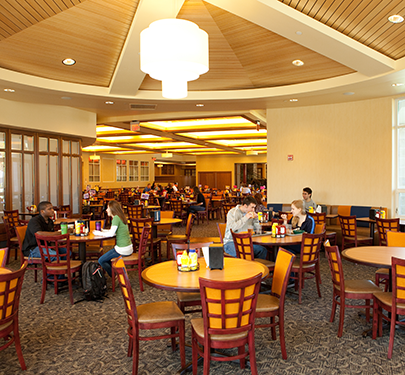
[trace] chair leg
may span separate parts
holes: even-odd
[[[27,370],[26,365],[24,360],[22,351],[21,346],[20,340],[19,331],[18,321],[16,319],[14,326],[14,342],[16,349],[17,354],[22,370]]]
[[[133,342],[132,354],[133,360],[133,370],[132,374],[134,375],[138,374],[139,353],[139,338],[134,335]]]
[[[144,290],[143,283],[141,275],[143,267],[142,266],[142,260],[140,264],[138,264],[138,275],[140,287],[141,292],[145,291]]]
[[[285,360],[287,360],[287,355],[285,343],[284,323],[284,316],[279,315],[279,330],[280,342],[282,357]]]
[[[331,313],[330,322],[334,322],[334,318],[335,318],[337,304],[336,299],[338,297],[335,292],[334,290],[333,295],[333,300]]]
[[[394,343],[395,329],[396,318],[396,314],[391,314],[390,334],[389,342],[388,355],[387,354],[388,359],[391,359],[392,357],[393,347]]]
[[[254,331],[252,330],[250,334],[250,338],[248,342],[249,351],[249,355],[251,371],[252,375],[256,375],[258,374],[257,370],[256,355],[255,350]]]
[[[47,277],[46,270],[43,270],[42,288],[41,298],[40,300],[40,304],[43,304],[45,299],[45,295],[47,287]]]
[[[272,335],[272,339],[275,340],[276,340],[276,334],[275,323],[274,325],[275,321],[275,317],[270,317],[270,324],[272,324],[271,331]]]
[[[181,320],[179,324],[179,345],[181,364],[181,365],[183,369],[186,365],[185,348],[185,320]]]
[[[113,266],[112,269],[112,292],[115,292],[115,274]]]
[[[319,298],[321,298],[320,285],[321,283],[319,267],[319,262],[318,264],[318,268],[317,266],[315,270],[316,281],[317,289]]]
[[[338,333],[338,337],[341,337],[343,333],[344,318],[345,312],[345,301],[346,300],[342,299],[340,305],[339,323]]]
[[[298,272],[298,286],[299,300],[299,304],[301,304],[302,300],[302,296],[303,280],[303,274],[302,272]]]
[[[376,340],[377,335],[378,323],[378,305],[374,299],[373,308],[373,316],[372,333],[372,339],[375,340]]]
[[[245,358],[241,358],[240,361],[240,367],[241,369],[245,369],[246,365],[246,360]],[[245,352],[245,347],[244,345],[239,347],[238,348],[238,355],[244,354]]]
[[[211,361],[210,354],[210,350],[209,345],[204,345],[204,353],[203,370],[203,375],[209,375],[210,367],[210,359]]]
[[[195,335],[196,335],[194,330],[192,327],[192,365],[193,375],[197,375],[198,357],[198,349],[197,351],[198,344]]]
[[[68,278],[68,284],[70,299],[71,305],[75,304],[74,303],[73,298],[72,279],[72,275],[69,271]]]
[[[365,310],[366,310],[366,322],[369,323],[370,321],[370,301],[368,298],[366,301],[365,299],[366,306],[367,306]]]

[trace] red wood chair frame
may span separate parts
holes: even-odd
[[[325,224],[326,226],[326,213],[309,213],[310,216],[314,218],[315,224]],[[326,231],[325,236],[325,240],[329,240],[332,245],[336,245],[337,239],[337,234],[336,232]]]
[[[193,214],[196,215],[197,221],[197,225],[199,225],[200,217],[202,221],[203,224],[205,219],[207,219],[207,223],[209,220],[209,200],[205,199],[205,207],[204,211],[198,211]]]
[[[329,266],[331,273],[333,285],[333,301],[330,322],[334,321],[337,305],[341,306],[340,307],[338,337],[341,337],[343,333],[345,310],[347,308],[357,308],[366,309],[366,319],[368,323],[370,320],[370,310],[371,308],[370,301],[373,297],[373,284],[377,291],[379,289],[375,284],[368,280],[355,280],[356,284],[360,284],[360,293],[353,290],[346,291],[346,283],[351,281],[345,282],[340,254],[338,246],[325,246],[325,252],[328,259]],[[365,305],[354,305],[346,303],[346,299],[365,300]]]
[[[375,218],[376,222],[379,236],[379,246],[387,246],[387,239],[386,232],[389,231],[394,231],[398,232],[399,230],[399,223],[400,219],[399,218],[389,219],[385,219]]]
[[[1,248],[0,251],[0,268],[4,268],[6,265],[8,257],[8,251],[9,251],[8,247],[4,248]]]
[[[324,232],[317,234],[310,234],[304,233],[302,236],[300,258],[295,260],[293,265],[291,278],[295,280],[295,289],[298,290],[299,300],[300,305],[302,301],[302,290],[304,287],[305,280],[315,278],[319,298],[321,298],[321,294],[319,285],[321,281],[319,259],[320,249],[322,241],[324,237]]]
[[[257,375],[257,371],[254,336],[255,313],[262,275],[260,274],[248,279],[237,281],[217,281],[200,278],[200,289],[203,314],[203,318],[191,319],[192,331],[192,353],[193,375],[197,375],[197,367],[198,355],[204,358],[204,375],[209,375],[210,360],[222,361],[240,360],[240,368],[245,368],[246,357],[249,356],[252,375]],[[211,355],[211,348],[219,348],[224,349],[238,347],[238,354],[230,357],[215,357]],[[201,319],[203,323],[203,336],[197,334],[197,326],[201,324]],[[249,351],[244,351],[247,343]],[[232,339],[228,335],[235,335]],[[224,339],[220,340],[223,334]]]
[[[405,260],[393,257],[392,258],[392,293],[380,292],[374,294],[373,301],[373,339],[376,339],[378,330],[378,336],[382,336],[382,319],[387,320],[390,324],[390,333],[388,353],[388,359],[391,359],[393,350],[396,325],[405,326],[405,322],[399,319],[399,315],[405,315]],[[387,315],[383,315],[383,310],[387,311]]]
[[[143,205],[128,205],[127,208],[127,214],[128,218],[142,218]]]
[[[77,260],[71,260],[70,257],[71,248],[69,234],[61,235],[41,235],[37,233],[35,235],[41,255],[43,273],[42,284],[42,291],[40,303],[44,303],[47,286],[47,281],[55,283],[54,284],[55,295],[58,293],[58,282],[68,281],[69,295],[71,304],[74,305],[73,296],[72,281],[78,278],[81,267],[81,261]],[[63,279],[58,279],[57,276],[67,274],[67,277]],[[60,248],[64,248],[67,250],[66,254],[60,253]],[[55,255],[50,253],[51,250],[56,251]],[[51,258],[56,258],[55,261],[51,262]],[[49,277],[53,274],[53,278]]]
[[[7,246],[9,249],[7,264],[9,261],[10,253],[12,248],[16,249],[15,250],[15,259],[17,259],[18,239],[16,238],[15,227],[18,226],[24,225],[28,223],[28,221],[20,220],[19,217],[19,210],[11,210],[9,211],[5,210],[4,212],[3,221],[5,226],[7,241]]]
[[[187,243],[187,241],[189,241],[191,234],[192,229],[194,220],[195,220],[195,215],[190,213],[187,219],[186,231],[185,235],[171,235],[167,236],[167,259],[170,260],[170,251],[172,243]]]
[[[355,215],[351,216],[345,216],[339,215],[338,217],[341,228],[342,234],[342,250],[346,249],[345,248],[345,244],[353,244],[355,248],[360,244],[367,244],[371,246],[373,245],[373,238],[369,237],[357,236],[357,224]]]
[[[18,314],[19,310],[19,304],[23,280],[28,262],[24,262],[21,268],[17,271],[9,273],[0,274],[0,338],[4,343],[0,347],[0,351],[4,350],[14,342],[17,354],[22,370],[26,370],[26,365],[24,360],[20,342]]]
[[[256,312],[256,318],[270,318],[270,323],[259,324],[255,324],[255,328],[271,327],[272,339],[276,341],[276,326],[279,326],[280,343],[283,360],[287,360],[287,354],[285,344],[284,323],[285,297],[293,263],[295,258],[295,255],[280,247],[277,256],[274,271],[271,291],[270,295],[266,294],[259,294]],[[277,321],[274,319],[278,317]]]
[[[146,341],[171,338],[172,351],[176,351],[176,338],[179,338],[181,366],[185,368],[185,324],[184,315],[179,311],[180,315],[182,315],[182,319],[170,320],[157,319],[156,315],[160,310],[160,306],[172,308],[177,306],[171,301],[150,303],[145,305],[141,305],[137,308],[131,285],[122,257],[112,264],[113,271],[118,275],[118,279],[124,300],[125,309],[127,314],[127,319],[129,327],[127,331],[129,338],[128,355],[133,357],[132,375],[138,374],[139,350],[139,341]],[[149,307],[155,310],[154,314],[155,322],[140,322],[138,319],[138,309],[143,308]],[[145,330],[158,329],[161,328],[170,328],[170,334],[166,334],[155,336],[140,337],[140,330]]]
[[[227,215],[229,211],[233,208],[237,206],[237,204],[235,203],[225,203],[221,206],[223,207],[225,222],[226,224],[227,219]]]
[[[134,234],[131,239],[132,241],[134,251],[131,255],[126,257],[122,255],[122,259],[126,267],[127,271],[138,270],[138,274],[140,289],[143,293],[144,289],[141,274],[145,266],[145,258],[146,250],[148,246],[149,239],[152,229],[152,228],[148,226],[144,226],[142,230],[141,236],[139,242],[136,242]],[[112,268],[112,291],[115,292],[115,275],[114,268]],[[114,262],[119,258],[115,258],[110,261]],[[134,252],[136,248],[138,248],[138,252]]]

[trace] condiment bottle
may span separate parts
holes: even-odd
[[[279,227],[280,233],[281,238],[284,238],[286,234],[286,227],[284,225],[280,225]]]
[[[192,271],[197,269],[198,265],[197,253],[196,253],[195,249],[191,249],[189,253],[190,263],[190,270],[192,270]]]
[[[181,257],[181,270],[184,271],[189,271],[190,269],[189,265],[190,261],[189,257],[187,253],[187,249],[186,251],[185,249]]]
[[[75,234],[76,236],[80,236],[80,225],[79,221],[75,221]]]
[[[277,229],[278,223],[273,223],[272,228],[272,236],[274,239],[277,235]]]

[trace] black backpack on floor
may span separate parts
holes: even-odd
[[[93,300],[100,300],[104,298],[107,294],[107,290],[106,279],[103,270],[99,264],[92,261],[88,261],[83,264],[82,269],[82,281],[85,299],[90,301]]]

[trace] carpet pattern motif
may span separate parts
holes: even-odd
[[[49,287],[44,304],[40,306],[41,283],[34,283],[33,271],[26,271],[20,305],[20,329],[22,348],[28,371],[22,371],[13,345],[0,353],[0,374],[8,375],[15,374],[132,374],[132,358],[126,356],[128,343],[126,318],[120,289],[112,293],[109,279],[109,294],[103,303],[83,302],[70,306],[67,290],[55,295]],[[389,333],[385,330],[383,337],[376,340],[362,336],[362,332],[372,326],[354,309],[347,309],[343,337],[337,338],[338,314],[333,324],[329,322],[332,299],[332,285],[327,260],[321,255],[322,298],[318,298],[314,280],[307,281],[303,293],[302,305],[298,305],[298,296],[291,293],[287,294],[285,326],[288,360],[282,360],[279,342],[271,339],[270,330],[266,328],[257,329],[255,334],[258,374],[404,374],[405,352],[405,331],[396,330],[393,360],[387,360]],[[179,352],[172,352],[168,341],[140,342],[139,375],[174,375],[180,367]],[[176,293],[159,290],[146,285],[143,294],[139,289],[139,283],[136,272],[129,272],[137,304],[168,300],[176,301]],[[345,279],[374,278],[374,268],[357,265],[344,261]],[[238,363],[226,363],[211,362],[211,374],[224,374],[228,375],[250,374],[250,369],[241,370]],[[193,236],[217,236],[216,221],[193,227]],[[186,317],[186,341],[191,342],[190,313]],[[79,288],[73,293],[76,301],[83,297]],[[186,227],[175,227],[175,233],[183,233]],[[191,350],[186,352],[186,360],[191,362]],[[9,266],[14,269],[18,268],[18,260]],[[197,370],[202,374],[202,363]]]

